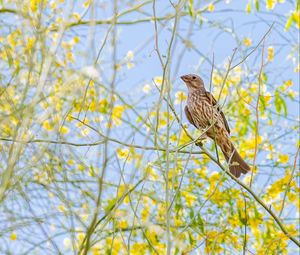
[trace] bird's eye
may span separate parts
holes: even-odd
[[[192,76],[192,79],[195,80],[196,78],[196,76]]]

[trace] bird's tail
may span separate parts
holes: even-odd
[[[232,143],[230,141],[230,151],[228,147],[220,146],[223,153],[227,162],[229,165],[229,169],[232,174],[236,177],[239,178],[242,173],[245,174],[249,171],[250,171],[250,169],[249,165],[245,162],[237,151],[234,147]]]

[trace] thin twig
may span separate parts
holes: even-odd
[[[279,217],[281,217],[283,211],[286,198],[288,191],[289,193],[290,186],[295,174],[297,163],[297,159],[299,155],[300,147],[300,146],[299,146],[295,156],[293,168],[290,178],[286,186],[285,192],[283,198],[281,208],[279,213]]]
[[[258,82],[258,91],[256,104],[255,111],[256,120],[255,127],[255,145],[254,152],[253,167],[251,173],[250,186],[251,188],[253,180],[253,176],[256,166],[256,161],[258,148],[258,144],[259,128],[258,130],[259,124],[259,106],[261,87],[261,81],[262,73],[264,65],[264,41],[263,43],[262,50],[261,65],[259,73]]]

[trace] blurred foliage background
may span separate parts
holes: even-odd
[[[0,181],[0,254],[7,254],[273,254],[295,254],[299,249],[299,18],[300,0],[251,0],[177,1],[149,0],[137,1],[115,0],[111,1],[99,0],[73,1],[69,0],[0,0]],[[252,167],[252,172],[238,180],[230,178],[226,172],[226,165],[222,157],[218,160],[213,142],[205,140],[203,149],[196,147],[193,141],[200,133],[188,124],[183,112],[187,97],[187,91],[179,76],[188,73],[198,73],[221,105],[231,127],[232,139],[241,154]]]

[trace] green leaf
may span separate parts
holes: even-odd
[[[6,53],[8,61],[8,62],[10,69],[13,65],[13,58],[11,54],[10,53],[10,47],[6,45],[4,45],[4,46]]]
[[[193,0],[191,0],[189,1],[188,10],[190,15],[194,20],[195,18],[195,14],[193,6]]]
[[[278,90],[276,90],[275,93],[275,102],[274,100],[275,106],[275,110],[276,108],[277,113],[281,113],[283,111],[284,116],[286,117],[287,115],[287,108],[286,103],[284,99],[280,94]]]
[[[279,94],[278,90],[276,90],[275,93],[275,98],[274,102],[275,104],[275,108],[278,114],[279,113],[281,112],[281,105],[279,97],[280,97]]]
[[[90,166],[90,174],[93,178],[94,177],[96,176],[94,167],[91,165]]]
[[[179,249],[176,245],[175,252],[175,254],[179,254]]]
[[[199,213],[198,212],[197,218],[197,222],[200,230],[203,235],[204,233],[204,223]]]
[[[258,12],[259,10],[260,7],[259,6],[259,1],[257,0],[255,0],[255,7]]]
[[[174,208],[176,212],[180,211],[182,208],[182,204],[180,203],[176,203]],[[180,194],[179,195],[180,197]],[[177,195],[177,197],[178,197],[178,196]]]
[[[203,19],[201,14],[198,15],[199,19],[199,23],[200,29],[202,27],[203,23]]]
[[[114,199],[110,199],[107,201],[107,205],[105,206],[104,207],[105,212],[107,212],[111,211],[111,210],[115,205],[117,201],[117,198],[112,198]]]
[[[249,1],[246,7],[246,12],[248,15],[251,11],[251,4]]]
[[[282,100],[282,105],[285,118],[286,116],[287,118],[287,107],[285,102],[283,98],[281,98]]]
[[[190,246],[191,244],[193,246],[195,244],[195,240],[191,234],[189,230],[188,233]]]
[[[293,16],[291,14],[287,21],[285,27],[285,31],[288,31],[290,27],[292,24],[293,20]]]
[[[260,112],[263,113],[265,112],[266,106],[266,102],[264,97],[262,96],[258,99],[260,99],[260,104],[261,102],[260,107]]]
[[[262,74],[262,78],[261,76],[263,82],[266,83],[267,83],[268,79],[268,78],[265,72],[263,72]]]
[[[256,207],[254,207],[254,215],[256,219],[260,217],[258,216],[260,216],[258,211]]]
[[[240,222],[244,225],[248,224],[247,223],[247,219],[243,217],[242,218],[242,214],[241,210],[238,210],[238,214]]]
[[[190,213],[190,218],[193,219],[194,217],[194,212],[191,208]]]

